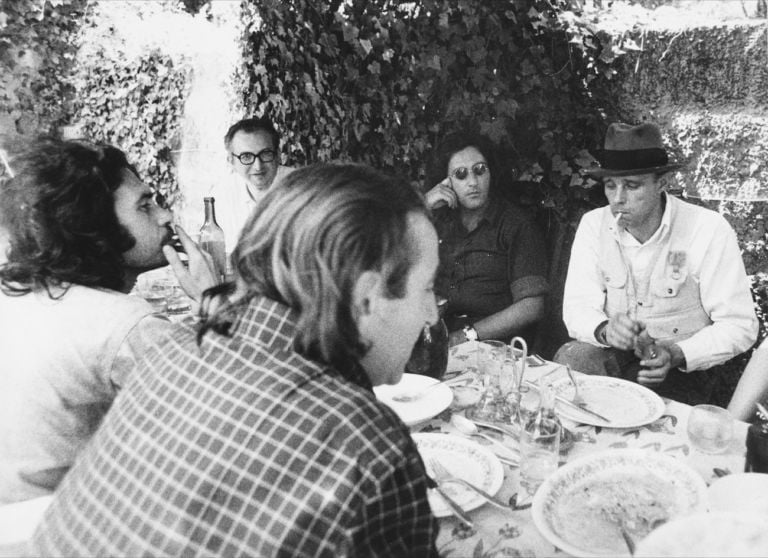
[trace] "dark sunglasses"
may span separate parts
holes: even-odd
[[[476,177],[482,176],[488,171],[488,167],[486,163],[479,162],[475,164],[471,167],[471,171]],[[467,178],[469,174],[470,170],[466,167],[458,167],[451,172],[450,175],[455,178],[459,180],[463,180]]]
[[[242,165],[250,165],[254,163],[257,157],[263,164],[275,161],[276,155],[275,151],[269,149],[265,149],[256,154],[249,152],[243,152],[239,154],[231,154],[233,157],[239,160]]]

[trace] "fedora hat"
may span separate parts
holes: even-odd
[[[660,130],[657,125],[650,123],[645,123],[634,126],[622,123],[612,123],[607,130],[603,149],[598,151],[596,157],[600,164],[600,168],[590,169],[586,174],[596,177],[617,176],[624,176],[661,173],[680,169],[684,167],[686,163],[669,162],[668,154],[663,144]]]

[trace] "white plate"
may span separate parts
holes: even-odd
[[[768,474],[758,473],[736,473],[718,479],[711,484],[708,490],[711,510],[721,512],[734,512],[754,514],[764,514],[768,520]]]
[[[661,417],[665,410],[665,403],[655,392],[643,386],[626,380],[604,376],[579,375],[575,379],[579,387],[579,391],[590,409],[610,419],[610,424],[565,404],[557,404],[558,413],[562,416],[579,423],[603,427],[620,428],[636,428],[650,423]],[[553,382],[552,386],[555,394],[569,400],[573,398],[574,388],[569,379],[565,377]]]
[[[702,477],[685,463],[667,455],[645,450],[610,450],[589,455],[565,465],[543,483],[534,496],[532,511],[534,522],[543,536],[560,549],[575,556],[589,557],[627,555],[627,549],[617,521],[609,519],[607,514],[614,512],[623,519],[630,534],[638,540],[647,534],[654,520],[674,518],[705,510],[707,506],[706,486]],[[634,499],[639,505],[630,506]],[[640,503],[645,504],[642,513]]]
[[[700,557],[768,557],[768,518],[739,513],[714,512],[716,513],[700,513],[673,520],[652,532],[637,545],[635,557],[679,557],[683,556]]]
[[[399,402],[392,399],[397,396],[414,394],[437,382],[437,380],[428,376],[404,373],[400,382],[394,385],[382,385],[374,387],[373,390],[378,399],[393,409],[406,425],[412,426],[430,419],[446,409],[451,403],[453,399],[453,394],[450,388],[444,384],[432,388],[417,399],[409,402]]]
[[[470,440],[452,434],[430,433],[413,433],[412,437],[416,444],[429,474],[433,476],[429,463],[430,458],[436,460],[452,474],[465,480],[492,495],[496,494],[502,486],[504,478],[503,466],[496,456],[489,450]],[[484,504],[486,500],[475,492],[457,483],[442,483],[440,487],[466,511],[472,510]],[[436,490],[429,490],[428,497],[433,514],[437,517],[446,517],[452,515],[452,513]]]

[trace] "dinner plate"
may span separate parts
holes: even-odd
[[[374,387],[373,390],[378,399],[393,409],[406,425],[412,426],[430,419],[446,409],[451,403],[453,399],[453,394],[450,388],[444,384],[431,388],[415,400],[408,402],[395,401],[394,397],[413,394],[417,393],[429,386],[439,381],[431,377],[422,375],[405,373],[399,383],[392,385],[382,385]]]
[[[699,513],[673,520],[653,531],[637,545],[635,557],[679,557],[683,556],[700,557],[768,557],[768,518],[743,513],[725,512]]]
[[[636,428],[650,423],[661,417],[665,410],[665,403],[655,392],[643,386],[626,380],[604,376],[578,375],[576,379],[581,396],[590,409],[611,420],[608,423],[570,406],[558,402],[557,406],[558,414],[579,423],[603,427],[620,428]],[[566,376],[551,383],[555,394],[569,400],[574,397],[574,386]]]
[[[429,463],[430,459],[436,460],[454,476],[461,478],[492,495],[496,494],[502,486],[504,478],[503,466],[499,460],[491,451],[468,439],[451,434],[433,433],[413,433],[412,437],[416,444],[429,474],[434,477]],[[487,503],[483,497],[459,483],[443,482],[440,487],[460,506],[467,512]],[[429,489],[428,498],[433,514],[437,517],[446,517],[453,514],[437,491]]]
[[[724,476],[714,481],[708,489],[708,496],[711,510],[721,512],[734,512],[755,514],[763,514],[768,521],[768,474],[760,473],[738,473]]]
[[[628,555],[627,547],[621,533],[621,523],[633,539],[639,540],[658,525],[671,519],[706,510],[707,506],[706,486],[702,477],[685,463],[670,456],[646,450],[626,449],[595,453],[569,463],[559,469],[543,483],[534,496],[532,510],[534,522],[543,536],[560,549],[575,556],[590,557]]]

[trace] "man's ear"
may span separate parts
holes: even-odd
[[[352,299],[354,314],[358,319],[369,317],[376,311],[381,294],[381,284],[382,278],[380,273],[375,271],[364,271],[357,279],[353,288]]]

